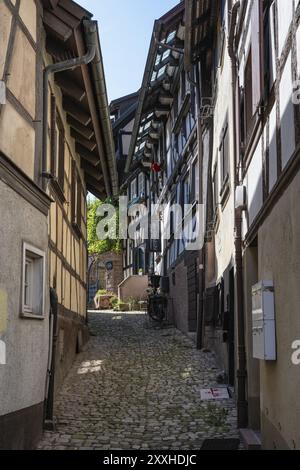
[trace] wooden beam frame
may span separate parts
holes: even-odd
[[[85,126],[88,126],[91,122],[91,116],[84,110],[75,102],[67,97],[63,97],[63,106],[64,110],[78,121]]]
[[[72,127],[71,130],[71,137],[72,137],[79,143],[86,148],[87,148],[88,151],[92,152],[96,149],[97,145],[95,141],[96,140],[88,140],[86,139],[80,134],[75,130]]]
[[[85,139],[90,140],[94,137],[94,132],[92,128],[87,126],[82,125],[82,124],[73,117],[71,115],[67,114],[67,122],[70,126],[72,128],[77,132],[82,135]]]
[[[94,166],[97,166],[100,162],[98,155],[89,151],[79,143],[76,143],[75,146],[76,152],[84,159]]]
[[[73,74],[69,72],[64,72],[66,73],[62,73],[56,74],[55,79],[56,84],[63,90],[64,94],[65,94],[70,97],[77,101],[81,102],[86,95],[85,90],[81,88],[75,83],[74,84],[74,79]]]

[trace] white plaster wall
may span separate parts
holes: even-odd
[[[249,223],[250,227],[262,206],[263,202],[263,181],[262,176],[263,172],[262,163],[262,139],[260,139],[253,156],[247,173],[247,189],[248,201]]]
[[[277,180],[277,151],[276,128],[276,106],[275,104],[270,114],[269,121],[269,186],[270,192],[275,184]]]
[[[277,0],[278,16],[278,29],[279,51],[279,56],[281,55],[288,33],[293,17],[294,8],[293,7],[293,0]]]
[[[300,77],[300,26],[299,26],[296,32],[296,38],[297,56],[297,70],[298,80]]]
[[[280,85],[280,110],[281,130],[282,152],[282,167],[284,168],[288,162],[293,153],[295,149],[295,139],[294,116],[294,108],[292,100],[293,87],[292,82],[292,76],[291,53],[290,53],[287,60],[281,80]]]
[[[7,303],[0,315],[6,318],[5,327],[1,334],[1,339],[5,341],[7,350],[7,365],[0,366],[0,416],[43,402],[44,398],[48,351],[49,300],[48,295],[48,288],[46,288],[46,302],[45,306],[46,318],[42,320],[30,320],[20,318],[21,305],[21,289],[22,245],[24,240],[41,249],[46,251],[48,242],[47,218],[18,195],[0,180],[1,219],[0,230],[0,249],[0,286],[1,298],[7,298]],[[46,278],[46,287],[49,282]]]
[[[221,164],[219,148],[222,130],[226,121],[226,115],[228,115],[229,149],[230,185],[230,195],[226,204],[222,209],[219,205],[219,212],[220,220],[218,229],[215,238],[216,272],[216,281],[220,279],[230,263],[233,257],[234,251],[234,147],[232,125],[232,110],[231,65],[230,59],[227,50],[227,41],[228,29],[226,32],[226,40],[223,66],[219,69],[218,78],[218,86],[216,103],[214,113],[213,150],[212,175],[214,171],[216,160],[218,158],[218,170],[219,188],[221,191],[221,179],[220,175],[221,169]]]

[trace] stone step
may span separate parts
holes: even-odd
[[[261,450],[261,444],[260,433],[255,431],[251,429],[240,429],[240,436],[246,450]]]

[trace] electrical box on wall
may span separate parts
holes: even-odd
[[[252,323],[253,345],[253,357],[257,359],[268,361],[276,361],[277,358],[276,353],[276,336],[275,313],[274,288],[273,282],[269,281],[263,281],[252,287]]]

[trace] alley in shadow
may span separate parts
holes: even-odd
[[[88,450],[147,449],[200,449],[205,438],[220,438],[237,437],[235,404],[233,399],[215,402],[202,402],[200,398],[200,390],[204,388],[218,387],[217,378],[220,372],[217,368],[213,354],[197,351],[192,341],[174,328],[157,329],[150,324],[144,314],[89,313],[89,319],[91,338],[83,353],[79,354],[64,384],[55,406],[55,414],[57,421],[57,428],[55,432],[46,432],[38,447],[40,449],[84,449]]]

